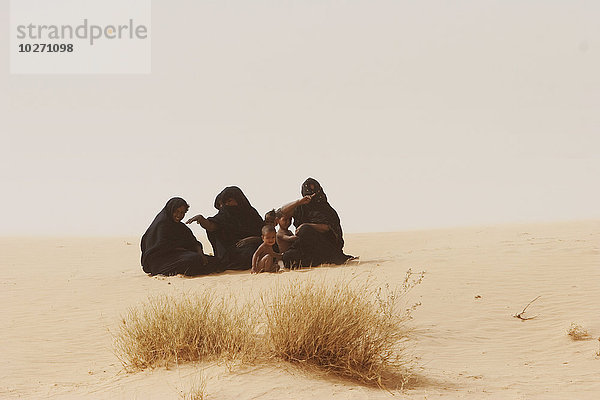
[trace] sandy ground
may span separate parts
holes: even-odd
[[[0,301],[3,306],[0,335],[0,398],[133,399],[176,399],[196,382],[198,374],[204,374],[208,399],[483,399],[597,399],[600,393],[600,341],[600,221],[488,227],[391,233],[346,235],[346,252],[361,257],[360,263],[341,267],[323,267],[305,271],[254,276],[245,271],[188,279],[180,277],[149,278],[139,268],[139,238],[0,238]],[[283,364],[266,367],[229,368],[225,365],[201,364],[127,374],[112,351],[111,331],[127,308],[141,303],[153,294],[203,291],[210,287],[219,291],[252,294],[303,273],[326,278],[339,275],[393,284],[401,282],[407,269],[428,271],[424,282],[412,291],[407,301],[423,303],[414,313],[415,338],[411,350],[416,360],[415,383],[403,392],[390,393],[307,372]],[[574,341],[565,333],[572,322],[580,324],[592,334],[592,340]],[[538,317],[525,321],[512,317],[537,296],[541,297],[529,306],[526,315]]]

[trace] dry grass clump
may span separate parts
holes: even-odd
[[[206,388],[206,381],[204,375],[201,374],[192,384],[189,390],[180,394],[180,398],[183,400],[203,400],[207,399]]]
[[[298,278],[261,295],[262,307],[240,307],[234,297],[220,298],[213,292],[172,296],[165,295],[152,297],[139,307],[129,309],[120,322],[114,337],[115,353],[127,371],[205,360],[265,361],[271,358],[277,358],[312,366],[360,382],[387,387],[403,384],[413,360],[406,354],[406,341],[411,331],[407,324],[411,313],[418,304],[401,310],[403,295],[423,280],[423,273],[414,276],[409,269],[402,285],[393,291],[388,287],[376,288],[373,284],[352,279],[337,278],[330,281]],[[204,399],[204,384],[182,394],[191,399]]]
[[[329,282],[310,280],[296,280],[275,290],[269,298],[263,297],[266,319],[265,337],[274,355],[289,361],[309,364],[345,377],[366,383],[382,385],[391,377],[398,378],[406,372],[410,362],[403,354],[405,342],[410,331],[406,324],[414,307],[407,310],[399,310],[399,299],[409,290],[422,281],[423,273],[414,278],[409,270],[401,288],[395,291],[376,289],[371,284],[339,279]]]
[[[201,294],[173,296],[164,295],[150,298],[148,302],[137,308],[131,308],[122,319],[115,337],[114,349],[117,356],[127,370],[136,370],[163,365],[167,367],[173,363],[177,364],[187,361],[196,361],[220,357],[229,360],[250,354],[254,345],[253,334],[254,319],[249,310],[240,308],[233,299],[218,298],[212,291]]]
[[[581,325],[572,322],[570,326],[567,331],[567,334],[574,340],[587,340],[591,339],[591,336],[587,330]]]

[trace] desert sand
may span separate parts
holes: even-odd
[[[286,273],[253,275],[248,272],[232,272],[195,278],[146,276],[139,266],[139,238],[0,238],[0,301],[3,306],[0,335],[0,398],[115,399],[177,399],[204,375],[208,399],[382,399],[397,398],[420,399],[597,399],[600,392],[600,311],[600,220],[385,233],[347,234],[345,252],[360,256],[360,261],[346,266],[328,266]],[[407,303],[422,302],[413,314],[414,337],[410,350],[415,362],[413,382],[402,392],[388,392],[300,369],[283,363],[266,366],[244,367],[213,363],[190,364],[126,374],[112,349],[112,334],[121,314],[155,294],[204,291],[208,288],[256,301],[255,293],[297,276],[334,277],[341,275],[353,279],[371,279],[378,284],[400,284],[408,268],[427,271],[424,282],[407,295]],[[590,333],[591,339],[576,341],[566,334],[571,323],[578,323]],[[523,315],[536,318],[524,321],[513,317],[538,296]],[[201,231],[195,230],[196,235],[209,247]]]

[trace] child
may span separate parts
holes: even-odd
[[[279,218],[283,215],[280,209],[277,210],[273,209],[266,213],[264,218],[265,224],[266,225],[270,225],[277,226]]]
[[[264,225],[268,225],[277,226],[279,217],[282,215],[280,210],[272,209],[265,214],[264,221]],[[251,236],[240,240],[236,243],[236,247],[241,247],[252,244],[252,245],[257,246],[262,240],[260,236]],[[274,249],[276,253],[278,250],[277,244]]]
[[[262,229],[262,236],[263,244],[260,245],[254,254],[252,260],[252,273],[269,272],[276,272],[280,269],[277,261],[281,259],[281,254],[274,251],[273,246],[276,242],[276,231],[274,225],[265,225]]]
[[[279,220],[279,226],[280,228],[276,236],[276,241],[280,252],[283,253],[289,249],[294,241],[298,239],[289,229],[289,227],[291,224],[291,217],[286,215],[281,215],[278,220]]]

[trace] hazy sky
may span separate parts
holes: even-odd
[[[9,75],[8,38],[0,35],[0,124],[1,234],[141,235],[169,198],[182,195],[191,205],[189,214],[214,215],[213,198],[225,185],[239,185],[260,213],[298,197],[302,181],[310,175],[321,182],[347,233],[509,222],[600,218],[600,1],[483,1],[212,1],[152,1],[152,73],[148,75]],[[8,0],[0,0],[0,26],[9,26]],[[196,225],[193,231],[200,237],[205,233]]]

